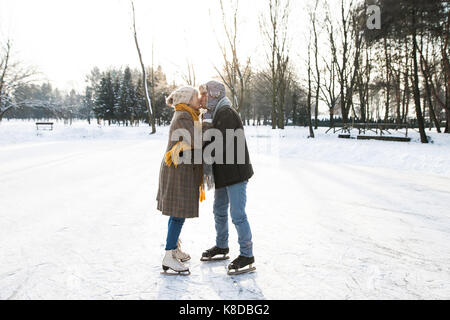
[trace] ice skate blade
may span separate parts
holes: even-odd
[[[189,276],[191,275],[190,271],[175,272],[169,271],[171,272],[167,271],[163,271],[162,273],[161,271],[161,275],[170,276]]]
[[[162,275],[173,276],[187,276],[191,275],[189,268],[188,270],[180,271],[176,271],[168,267],[164,266],[163,267],[163,272],[161,272]]]
[[[229,260],[230,258],[229,256],[226,256],[222,257],[212,258],[208,258],[202,257],[200,260],[200,261],[205,262],[211,262],[222,261]]]
[[[230,276],[242,275],[245,274],[250,273],[256,271],[256,267],[251,267],[249,268],[248,268],[240,270],[234,270],[236,269],[229,270],[227,274]]]

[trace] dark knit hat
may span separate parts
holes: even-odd
[[[202,94],[207,93],[208,99],[208,108],[214,109],[217,106],[218,102],[224,98],[226,94],[226,90],[225,85],[220,82],[213,80],[212,80],[203,85],[200,86],[200,93]]]

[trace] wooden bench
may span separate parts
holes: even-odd
[[[390,130],[394,130],[397,131],[405,129],[405,137],[408,137],[408,125],[406,124],[384,123],[376,123],[372,124],[370,123],[368,124],[355,124],[354,123],[353,128],[359,130],[359,134],[363,133],[364,135],[367,131],[371,131],[382,136],[387,134],[391,135],[391,134]]]
[[[366,134],[366,132],[370,131],[376,134],[381,136],[386,135],[392,135],[391,131],[393,130],[397,131],[405,129],[405,137],[408,137],[408,124],[382,123],[350,123],[348,124],[342,124],[336,125],[328,129],[326,132],[327,133],[333,129],[333,133],[341,132],[343,134],[351,134],[351,130],[358,130],[358,134]]]
[[[374,140],[387,141],[406,142],[410,142],[411,140],[411,138],[405,137],[385,136],[364,136],[360,135],[356,137],[359,140]]]
[[[336,124],[338,125],[334,125],[327,130],[326,133],[326,135],[329,131],[333,130],[333,133],[339,132],[346,133],[350,134],[351,128],[352,130],[351,124]]]
[[[53,129],[53,122],[37,122],[36,125],[37,130],[43,130],[52,131]]]
[[[330,128],[325,132],[327,133],[332,129],[334,133],[341,132],[338,138],[347,139],[352,139],[351,134],[351,130],[358,130],[357,140],[373,140],[392,141],[405,142],[409,142],[412,140],[408,136],[408,128],[409,128],[407,124],[385,123],[350,123],[348,124],[339,124]],[[404,137],[392,136],[391,130],[399,131],[400,130],[405,130]],[[366,135],[366,132],[372,132],[377,135]]]

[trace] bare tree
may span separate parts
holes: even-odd
[[[26,67],[19,61],[13,59],[12,43],[9,39],[3,48],[0,46],[0,119],[0,123],[7,111],[24,106],[26,105],[22,103],[19,104],[12,100],[12,94],[20,85],[34,81],[33,76],[37,75],[35,68]]]
[[[364,123],[369,120],[369,105],[370,85],[372,70],[372,60],[370,47],[366,44],[365,50],[365,55],[360,57],[359,67],[357,71],[356,90],[358,94],[359,98],[360,116],[360,121]]]
[[[186,60],[187,69],[186,67],[186,73],[183,73],[181,76],[186,84],[187,84],[194,87],[196,86],[196,76],[195,69],[192,62],[188,57]]]
[[[331,53],[333,57],[338,79],[340,96],[340,104],[343,121],[348,123],[348,119],[353,103],[353,96],[357,79],[360,57],[363,41],[362,24],[363,26],[362,17],[358,10],[359,8],[354,6],[353,0],[348,3],[344,0],[340,1],[340,13],[339,18],[336,22],[331,19],[332,13],[328,12],[326,22],[327,20],[328,27]],[[338,28],[336,33],[332,26],[337,22]],[[351,42],[352,38],[354,42]]]
[[[308,90],[307,99],[308,117],[307,121],[308,121],[310,135],[309,136],[310,138],[314,138],[314,132],[312,124],[312,79],[311,52],[311,36],[310,39],[308,46],[308,60],[307,64],[308,68],[307,75],[308,73]]]
[[[222,22],[226,37],[225,44],[221,44],[218,40],[219,47],[221,51],[224,63],[222,68],[215,67],[215,69],[218,74],[231,93],[234,106],[241,115],[244,121],[249,112],[245,110],[245,108],[251,74],[251,61],[248,57],[244,64],[241,63],[238,52],[238,43],[239,35],[238,31],[239,9],[239,2],[238,0],[232,4],[232,8],[231,23],[229,23],[226,10],[224,6],[223,0],[219,0],[222,18]]]
[[[435,56],[435,51],[430,53],[430,41],[432,42],[431,47],[434,47],[433,39],[424,39],[424,36],[422,32],[419,50],[420,58],[420,67],[423,77],[425,92],[424,96],[425,100],[428,104],[429,115],[430,119],[430,129],[434,123],[438,133],[441,133],[440,123],[436,115],[431,86],[432,79],[431,74],[432,71],[437,72],[435,63],[430,63],[429,55]],[[424,45],[424,40],[427,41],[426,48]]]
[[[267,53],[267,58],[270,71],[271,83],[272,109],[272,129],[278,128],[283,129],[285,124],[284,117],[284,108],[285,96],[290,80],[289,59],[288,27],[290,8],[290,4],[289,0],[269,0],[269,18],[261,17],[260,22],[260,27],[265,37],[268,50]]]
[[[145,100],[146,107],[148,111],[148,119],[149,123],[152,127],[152,134],[156,133],[156,127],[155,118],[150,97],[148,88],[147,75],[146,69],[143,60],[138,40],[136,28],[136,23],[135,10],[134,1],[132,0],[131,1],[133,20],[133,25],[134,37],[136,46],[142,71],[142,77]]]
[[[444,77],[443,78],[447,80],[445,84],[446,86],[446,94],[445,104],[444,108],[446,112],[446,128],[445,132],[450,134],[450,74],[449,41],[450,35],[449,31],[450,27],[450,11],[447,7],[447,17],[443,34],[442,33],[441,39],[442,43],[441,48],[442,57],[444,73]]]
[[[310,24],[312,25],[312,29],[314,40],[313,39],[314,45],[314,58],[315,70],[314,77],[316,86],[315,89],[315,100],[314,121],[314,127],[317,131],[318,127],[318,123],[319,105],[320,94],[321,78],[322,71],[319,66],[319,43],[318,45],[319,37],[319,32],[317,24],[317,19],[318,7],[320,3],[320,0],[315,0],[314,8],[312,12],[310,11],[309,15],[310,19]]]
[[[342,100],[342,96],[338,92],[338,79],[337,75],[338,71],[338,65],[336,57],[336,54],[332,53],[332,54],[321,58],[325,67],[325,77],[323,83],[320,87],[321,95],[322,99],[327,105],[329,110],[330,120],[330,128],[334,126],[334,117],[338,102]],[[332,23],[328,11],[325,21],[325,26],[327,33],[328,40],[332,48],[335,47],[334,44],[335,32],[334,23]]]
[[[326,104],[328,106],[330,118],[330,128],[334,127],[334,116],[336,107],[340,97],[337,93],[336,74],[336,66],[335,62],[332,57],[329,62],[324,59],[325,68],[326,72],[326,76],[324,80],[322,85],[320,86],[321,96],[322,99]]]

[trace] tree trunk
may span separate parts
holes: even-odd
[[[426,91],[426,96],[428,103],[429,110],[430,116],[430,122],[434,124],[436,128],[438,133],[441,133],[441,130],[439,121],[437,118],[432,101],[432,95],[430,85],[427,77],[424,74],[424,79]]]
[[[295,92],[293,95],[293,117],[292,115],[293,121],[293,125],[296,126],[297,126],[298,121],[297,120],[297,103],[298,103],[297,99],[297,95]]]
[[[319,105],[319,97],[320,91],[319,86],[320,88],[320,82],[319,82],[317,87],[316,88],[315,104],[314,122],[314,127],[317,131],[318,127],[318,123]]]
[[[316,23],[317,19],[316,18],[317,8],[319,4],[319,0],[316,0],[315,4],[314,15],[312,21],[314,37],[314,46],[315,66],[315,70],[317,79],[316,82],[315,108],[314,115],[314,127],[316,131],[318,128],[319,100],[320,96],[321,76],[321,72],[319,66],[319,57],[318,50],[319,52],[318,43],[318,36],[317,32]]]
[[[391,74],[390,67],[390,53],[388,50],[387,40],[385,36],[384,41],[385,59],[386,59],[385,63],[386,71],[386,94],[385,111],[384,122],[388,122],[389,117],[390,105],[390,99],[391,85],[390,72]]]
[[[446,116],[446,126],[445,133],[450,133],[450,95],[448,91],[449,89],[450,91],[450,87],[447,87],[446,90],[446,107],[444,108]]]
[[[396,123],[399,124],[401,123],[401,98],[400,85],[400,81],[398,81],[396,92],[396,105],[397,103],[396,110]]]
[[[334,126],[334,105],[333,107],[329,109],[330,119],[330,128],[333,128]]]
[[[308,50],[308,94],[307,98],[308,112],[308,119],[309,131],[310,133],[309,138],[314,138],[314,132],[312,124],[312,89],[311,72],[312,72],[311,68],[310,51],[310,47]]]
[[[409,79],[410,75],[409,76],[410,64],[410,54],[408,48],[408,37],[405,37],[405,59],[404,84],[404,89],[402,103],[402,123],[406,123],[407,121],[407,116],[409,112],[410,89]]]
[[[142,76],[144,87],[145,104],[148,111],[148,117],[149,125],[151,125],[152,129],[151,135],[156,133],[156,126],[154,114],[148,90],[147,77],[147,75],[145,67],[139,45],[137,35],[135,20],[135,14],[134,5],[133,1],[131,1],[133,13],[133,24],[134,36],[136,47],[138,54],[140,63],[142,70]]]
[[[427,56],[424,56],[423,51],[423,35],[421,35],[420,59],[420,66],[424,81],[425,93],[424,101],[426,101],[428,105],[429,114],[430,122],[430,130],[431,130],[433,122],[439,134],[441,133],[440,124],[437,118],[434,108],[432,98],[432,91],[430,83],[430,71]],[[432,83],[432,77],[431,80]],[[428,48],[427,51],[428,53]]]
[[[421,108],[420,94],[419,85],[418,64],[417,57],[418,45],[416,35],[417,37],[416,24],[416,13],[413,9],[412,16],[413,34],[412,39],[413,37],[413,65],[414,71],[413,69],[414,75],[414,96],[416,113],[419,130],[420,134],[421,142],[424,143],[428,143],[428,139],[426,135],[425,130],[424,121]]]
[[[445,109],[446,117],[446,126],[445,133],[450,133],[450,109]]]
[[[284,129],[284,104],[280,103],[279,106],[277,120],[278,118],[278,128],[280,129]]]
[[[341,81],[340,87],[341,85],[340,96],[340,103],[341,107],[342,119],[344,124],[348,123],[348,114],[346,108],[345,102],[346,102],[345,96],[344,87],[345,86],[344,81]]]
[[[272,107],[271,117],[272,125],[272,129],[276,129],[277,125],[277,118],[276,114],[277,110],[276,103],[276,99],[275,92],[273,92]]]

